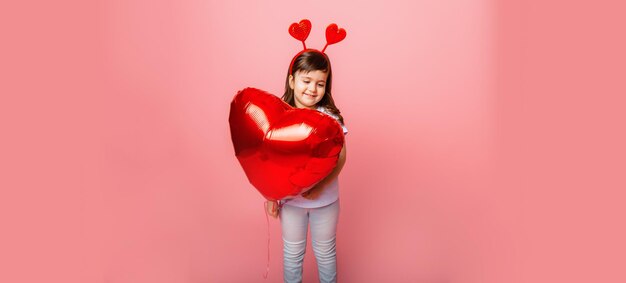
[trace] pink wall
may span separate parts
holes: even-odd
[[[519,192],[514,197],[500,200],[519,211],[521,219],[506,226],[508,230],[515,231],[517,274],[520,282],[625,282],[626,276],[620,270],[626,260],[626,228],[623,224],[626,213],[623,204],[625,198],[626,135],[623,129],[626,116],[623,111],[625,103],[626,86],[623,82],[626,63],[626,41],[622,33],[626,22],[622,16],[626,6],[620,1],[604,1],[584,3],[580,1],[518,1],[522,3],[502,3],[498,5],[498,98],[497,102],[499,178],[500,187]]]
[[[190,1],[127,1],[65,1],[0,5],[0,80],[2,137],[0,151],[0,282],[191,282],[282,282],[282,247],[279,222],[271,219],[271,266],[268,280],[264,280],[267,231],[261,195],[250,186],[234,156],[227,121],[229,103],[236,91],[251,85],[279,95],[288,63],[301,46],[286,33],[289,24],[307,16],[314,26],[306,46],[323,48],[325,26],[333,21],[348,31],[347,40],[326,49],[333,63],[335,99],[346,120],[348,159],[340,179],[342,208],[338,234],[339,273],[341,282],[623,282],[626,277],[618,271],[625,259],[623,214],[625,153],[624,114],[624,55],[622,5],[607,1],[588,4],[554,1],[318,1],[314,3],[290,1]],[[305,283],[317,279],[311,251],[305,260]]]

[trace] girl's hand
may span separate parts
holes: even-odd
[[[329,175],[321,181],[317,183],[314,187],[307,191],[301,194],[305,198],[311,200],[317,199],[323,191],[327,184],[332,180],[338,176],[343,167],[345,163],[346,157],[346,147],[345,143],[340,153],[337,165]]]
[[[279,211],[279,206],[277,201],[266,201],[265,204],[265,206],[267,214],[274,218],[277,218]]]
[[[309,190],[303,193],[302,194],[303,197],[307,199],[312,200],[317,199],[320,195],[324,188],[325,187],[321,186],[318,184]]]

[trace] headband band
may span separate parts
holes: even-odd
[[[289,34],[296,39],[302,42],[303,46],[303,50],[296,54],[291,61],[289,69],[289,74],[293,73],[292,72],[293,65],[295,62],[296,58],[306,51],[316,51],[322,53],[326,58],[325,50],[328,46],[339,42],[346,38],[346,31],[342,28],[338,28],[338,26],[333,23],[327,26],[326,31],[326,39],[327,43],[321,51],[314,49],[307,49],[305,41],[310,33],[311,29],[311,23],[308,19],[304,19],[297,23],[292,23],[289,28]]]

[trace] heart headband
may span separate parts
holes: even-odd
[[[346,32],[343,28],[339,28],[335,23],[328,25],[326,29],[326,40],[327,42],[323,49],[320,51],[313,49],[307,49],[305,42],[311,30],[311,23],[308,19],[304,19],[297,23],[292,23],[289,27],[289,34],[296,39],[302,42],[304,49],[294,56],[290,64],[289,70],[289,74],[293,73],[292,72],[292,68],[296,58],[304,52],[308,50],[316,51],[321,53],[325,55],[324,52],[327,46],[337,43],[343,40],[346,36]]]

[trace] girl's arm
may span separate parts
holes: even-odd
[[[269,201],[269,200],[265,202],[265,206],[267,214],[272,217],[275,218],[278,216],[279,210],[279,205],[277,201]]]
[[[345,163],[346,159],[346,145],[345,141],[343,147],[339,155],[338,161],[336,166],[330,174],[321,181],[317,183],[314,187],[307,191],[302,194],[302,196],[308,199],[312,200],[317,198],[321,193],[328,183],[338,176],[342,169]]]

